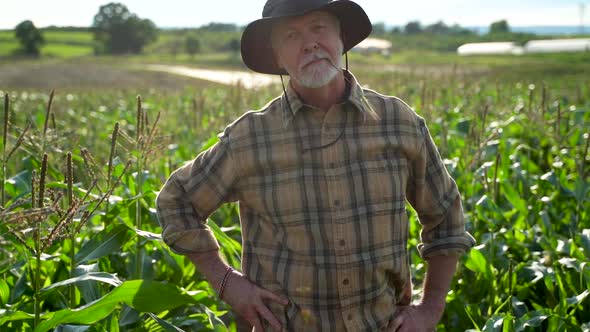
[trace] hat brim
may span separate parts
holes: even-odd
[[[246,66],[252,70],[260,73],[280,75],[288,75],[288,73],[276,63],[273,53],[271,42],[271,33],[273,24],[279,20],[288,17],[293,17],[303,15],[313,11],[325,11],[331,13],[339,19],[342,33],[344,37],[343,44],[343,53],[351,49],[367,37],[369,36],[372,30],[372,25],[365,11],[357,4],[348,0],[336,0],[322,6],[288,16],[262,18],[252,22],[246,27],[242,35],[241,42],[241,52],[242,58]]]

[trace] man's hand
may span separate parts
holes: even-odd
[[[446,297],[455,271],[458,258],[455,254],[446,256],[435,256],[427,259],[427,269],[423,289],[423,295],[419,304],[406,306],[398,306],[396,315],[389,325],[386,331],[393,332],[429,332],[434,331],[444,311]],[[407,294],[407,289],[403,291]]]
[[[231,306],[234,311],[245,319],[254,327],[256,332],[263,332],[262,323],[262,319],[268,321],[272,327],[278,331],[281,331],[281,325],[276,317],[272,313],[265,302],[269,301],[273,301],[286,306],[289,301],[273,293],[254,284],[238,271],[233,270],[226,280],[226,284],[222,299]],[[213,288],[219,291],[225,274],[229,267],[222,260],[217,250],[209,252],[189,254],[187,255],[191,260],[204,275],[211,284]]]
[[[397,313],[394,319],[390,323],[387,329],[388,332],[430,332],[435,331],[436,326],[441,317],[442,313],[439,309],[427,306],[423,304],[417,304],[419,305],[401,306],[397,306]]]
[[[278,319],[273,314],[267,306],[265,301],[273,301],[285,306],[289,301],[269,291],[254,284],[237,271],[233,271],[228,280],[223,299],[226,302],[232,307],[234,311],[248,321],[254,328],[256,332],[264,332],[262,325],[262,319],[266,320],[277,331],[281,331],[282,327]]]

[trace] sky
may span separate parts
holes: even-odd
[[[364,8],[373,23],[383,22],[389,26],[400,26],[416,19],[423,24],[430,24],[441,20],[447,24],[457,23],[462,26],[486,26],[495,21],[506,19],[510,26],[579,26],[581,21],[580,12],[584,12],[583,19],[584,25],[590,26],[590,0],[415,0],[407,1],[385,0],[354,0]],[[243,25],[260,17],[265,0],[124,0],[120,2],[127,6],[130,11],[142,18],[150,19],[159,27],[197,27],[211,22],[234,23]],[[37,27],[55,26],[90,26],[99,7],[113,0],[0,0],[0,29],[12,29],[20,22],[27,19],[32,20]],[[583,3],[584,10],[580,11]]]

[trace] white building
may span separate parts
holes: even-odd
[[[352,51],[366,54],[373,53],[377,53],[387,55],[391,53],[392,44],[390,41],[381,39],[373,38],[367,38],[361,42],[352,49]]]
[[[458,55],[476,55],[499,54],[523,54],[523,48],[515,43],[513,42],[486,42],[484,43],[470,43],[462,45],[457,49]]]
[[[555,39],[551,40],[534,40],[530,41],[526,44],[524,48],[526,53],[547,53],[570,52],[590,52],[590,39]]]

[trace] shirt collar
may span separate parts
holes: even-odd
[[[354,76],[350,71],[343,70],[345,78],[350,85],[348,95],[342,103],[344,104],[349,103],[355,106],[354,108],[361,112],[364,115],[372,113],[372,109],[365,97],[363,90]],[[283,93],[281,97],[281,105],[283,113],[283,119],[285,128],[300,110],[310,107],[310,106],[304,103],[296,92],[289,83],[286,88],[286,93]]]

